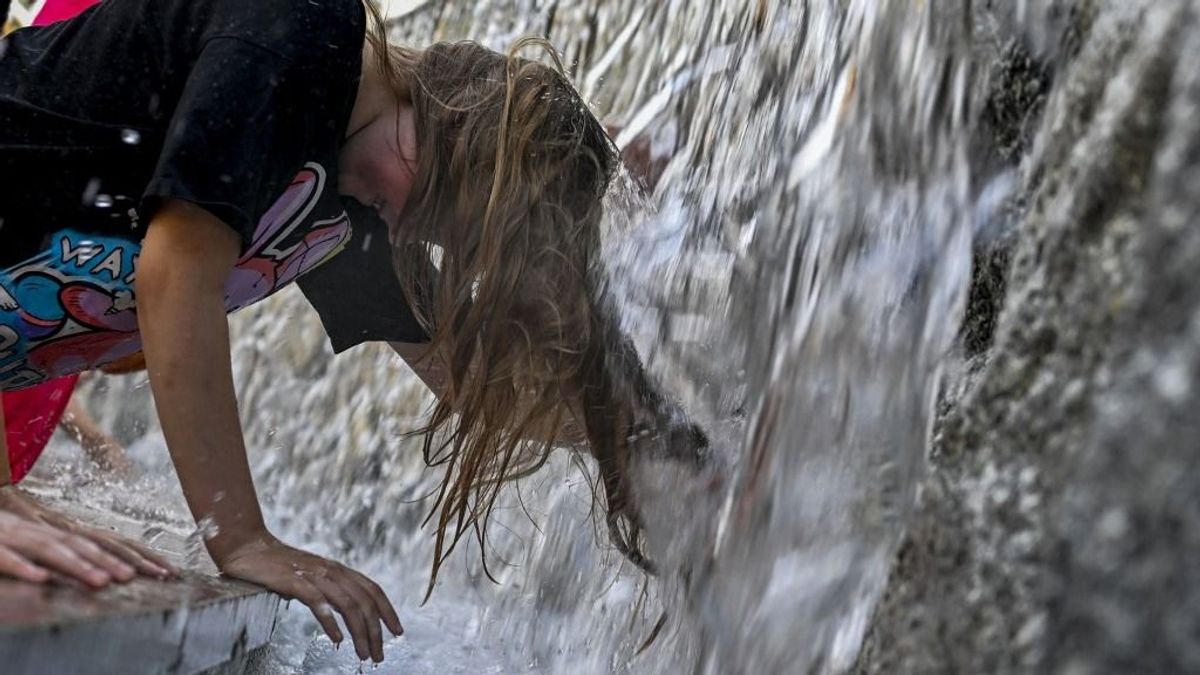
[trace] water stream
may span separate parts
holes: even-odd
[[[464,545],[445,567],[433,599],[420,607],[432,546],[429,532],[419,527],[437,476],[424,470],[417,442],[405,437],[430,402],[424,389],[386,349],[369,346],[332,360],[315,314],[291,291],[242,312],[233,321],[235,374],[255,475],[273,528],[290,542],[344,560],[380,580],[401,608],[408,634],[389,643],[383,673],[835,673],[852,664],[917,494],[939,383],[956,364],[954,345],[970,270],[972,237],[993,219],[991,207],[1007,182],[972,154],[982,75],[973,58],[980,14],[972,3],[859,0],[771,1],[477,0],[431,4],[396,23],[394,37],[414,44],[468,36],[502,50],[519,34],[547,32],[577,69],[576,78],[602,118],[624,126],[620,141],[642,137],[665,171],[652,196],[615,190],[606,257],[623,321],[656,378],[709,432],[723,468],[717,480],[651,461],[638,465],[652,544],[665,572],[650,580],[620,558],[591,521],[589,479],[566,454],[508,492],[493,529],[498,586],[482,575],[478,551]],[[120,490],[97,482],[61,452],[46,469],[87,496],[123,511],[187,525],[141,377],[88,384],[91,404],[131,447],[146,476]],[[350,650],[335,651],[302,607],[291,607],[264,668],[267,673],[353,673],[360,667]],[[1012,25],[1032,35],[1043,18],[1021,1],[1011,10]],[[664,629],[647,649],[638,651],[664,615]]]

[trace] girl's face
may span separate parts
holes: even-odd
[[[346,139],[339,156],[339,193],[353,198],[366,206],[374,208],[391,231],[395,232],[415,178],[417,151],[412,107],[406,105],[392,106]]]

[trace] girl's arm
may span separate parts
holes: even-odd
[[[233,390],[227,320],[223,304],[224,285],[241,247],[236,232],[200,208],[181,201],[165,204],[149,228],[137,266],[136,293],[140,330],[146,355],[151,386],[165,436],[191,511],[198,520],[211,516],[221,531],[207,542],[209,550],[218,562],[231,550],[261,535],[265,528],[249,473]]]
[[[166,440],[191,512],[198,522],[210,521],[217,529],[206,541],[210,555],[224,573],[260,584],[287,597],[295,597],[310,607],[332,640],[339,643],[342,637],[329,607],[336,608],[344,617],[360,657],[382,660],[381,619],[397,635],[403,631],[393,608],[379,587],[358,572],[282,544],[266,530],[252,481],[237,412],[231,365],[229,333],[224,303],[225,283],[240,251],[240,241],[233,229],[201,207],[173,199],[164,204],[150,224],[138,262],[136,284],[139,323],[152,391]]]
[[[87,457],[102,470],[129,473],[133,471],[133,466],[119,443],[104,432],[75,395],[69,402],[59,423],[61,430],[69,436],[77,441]]]
[[[84,527],[36,502],[12,484],[3,412],[0,407],[0,574],[35,583],[67,578],[98,588],[115,581],[129,581],[139,572],[152,576],[165,577],[175,573],[169,564],[137,546],[111,533]]]

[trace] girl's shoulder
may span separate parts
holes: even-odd
[[[269,29],[278,28],[278,33],[272,35],[278,42],[275,46],[283,49],[291,45],[293,53],[301,57],[309,56],[310,52],[298,51],[326,47],[361,49],[366,26],[366,13],[361,0],[256,0],[252,4],[241,0],[221,0],[235,11],[252,18],[260,28]]]
[[[200,46],[218,38],[231,38],[255,45],[292,61],[316,63],[343,55],[358,55],[361,51],[366,31],[367,15],[361,0],[208,0],[157,0],[161,9],[170,12],[174,10],[185,17],[182,23],[200,31]]]

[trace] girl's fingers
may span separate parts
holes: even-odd
[[[294,582],[290,583],[282,594],[292,597],[309,607],[316,619],[330,639],[336,644],[340,644],[344,638],[328,601],[320,590],[306,580],[297,578]]]
[[[95,566],[103,570],[115,579],[123,582],[133,579],[137,573],[134,567],[115,556],[101,547],[98,543],[79,534],[69,534],[64,536],[63,542],[81,557]]]
[[[141,546],[112,534],[98,531],[93,538],[100,545],[132,566],[144,575],[162,578],[173,578],[179,576],[179,570],[164,559]]]
[[[373,599],[360,585],[351,570],[339,565],[334,568],[334,580],[351,598],[358,607],[366,623],[368,641],[372,658],[377,663],[383,661],[383,634],[381,626],[382,619]]]
[[[0,544],[0,575],[7,575],[25,581],[35,583],[44,583],[50,579],[49,571],[35,564],[17,552]]]
[[[75,577],[51,570],[49,581],[54,585],[87,591],[92,588]]]
[[[353,642],[359,658],[382,662],[384,656],[382,622],[384,612],[392,615],[387,622],[401,628],[392,608],[380,589],[367,579],[340,565],[277,543],[272,547],[245,553],[236,552],[222,559],[221,568],[224,574],[263,585],[287,597],[298,599],[309,607],[331,640],[340,644],[344,639],[334,612],[340,614]]]
[[[340,646],[344,638],[341,630],[337,622],[333,606],[326,601],[322,600],[313,604],[304,603],[309,607],[311,612],[335,646]]]
[[[347,591],[341,584],[331,579],[315,577],[312,582],[320,590],[331,605],[338,610],[351,634],[358,657],[363,660],[373,658],[375,650],[368,626],[371,622],[360,605]],[[375,633],[379,634],[378,621],[375,620]],[[380,641],[378,652],[382,653],[382,646]]]
[[[31,563],[40,564],[48,574],[48,580],[56,580],[58,574],[75,579],[91,587],[102,587],[114,580],[129,581],[140,571],[163,576],[170,567],[151,563],[152,556],[139,554],[132,545],[119,543],[119,539],[105,531],[84,527],[24,497],[18,492],[9,491],[2,496],[7,500],[0,512],[0,540],[7,550]],[[22,566],[6,555],[6,565],[15,565],[14,572]],[[40,577],[37,573],[25,569],[27,573]]]
[[[392,634],[397,637],[403,634],[404,630],[394,607],[381,587],[367,576],[352,569],[346,568],[351,577],[368,595],[372,600],[377,611]]]
[[[27,556],[46,567],[76,579],[91,587],[98,588],[106,586],[112,581],[112,577],[106,571],[93,565],[61,541],[51,539],[39,544],[31,546],[22,551]]]

